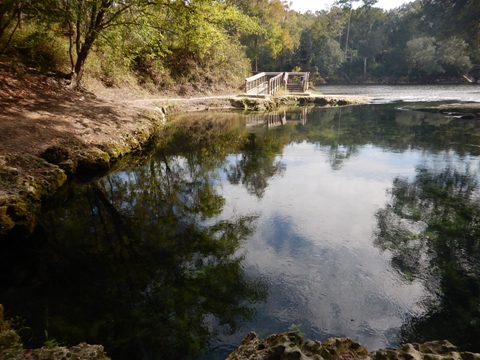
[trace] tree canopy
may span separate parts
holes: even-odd
[[[278,0],[193,0],[189,1],[173,0],[4,0],[0,5],[0,53],[18,53],[34,65],[70,73],[74,84],[80,82],[85,71],[99,78],[108,85],[115,85],[124,73],[132,74],[140,84],[160,89],[169,88],[176,84],[241,84],[241,79],[251,71],[284,71],[296,68],[316,73],[316,80],[350,81],[357,79],[380,79],[396,81],[430,81],[440,78],[457,78],[470,70],[473,64],[480,64],[480,4],[474,0],[417,0],[389,12],[376,7],[376,0],[339,0],[328,10],[302,13],[292,10],[286,2]]]

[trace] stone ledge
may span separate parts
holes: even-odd
[[[348,338],[331,338],[323,342],[318,341],[306,340],[297,332],[290,332],[271,335],[264,340],[261,339],[252,331],[244,339],[239,347],[227,357],[227,360],[323,360],[352,360],[356,359],[363,360],[480,360],[480,354],[459,351],[453,344],[446,340],[429,342],[421,344],[405,344],[397,349],[383,349],[368,353],[367,349],[360,344]]]

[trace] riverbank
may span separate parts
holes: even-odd
[[[305,96],[281,96],[273,98],[250,98],[233,95],[190,98],[136,98],[130,94],[121,94],[117,88],[114,97],[99,97],[86,91],[80,92],[69,89],[65,80],[46,75],[25,67],[0,67],[0,236],[26,235],[33,231],[42,204],[70,178],[76,176],[90,176],[102,174],[118,164],[119,160],[127,155],[144,150],[158,138],[169,113],[184,111],[219,110],[231,110],[268,111],[284,105],[301,105],[338,106],[367,103],[370,98],[359,96],[323,96],[316,94]]]
[[[28,234],[33,230],[42,202],[59,189],[68,178],[76,174],[87,175],[97,174],[107,170],[123,156],[142,149],[154,139],[165,120],[165,111],[139,111],[117,102],[109,102],[96,98],[93,94],[69,90],[63,81],[52,77],[36,73],[32,70],[18,68],[14,70],[1,68],[0,76],[0,235],[21,233]]]
[[[252,331],[244,339],[237,349],[227,356],[225,360],[270,360],[274,359],[331,360],[348,360],[352,359],[373,360],[386,360],[409,359],[420,360],[424,359],[447,360],[451,359],[464,360],[480,360],[480,354],[462,351],[446,340],[422,343],[404,344],[396,349],[390,348],[369,352],[365,347],[349,338],[331,338],[323,342],[305,339],[299,332],[293,332],[274,334],[262,340]],[[68,358],[82,360],[111,360],[102,345],[91,345],[84,343],[68,347],[58,345],[55,341],[49,342],[43,347],[36,349],[25,349],[16,331],[12,329],[9,323],[3,319],[3,308],[0,303],[0,355],[1,359],[24,360],[62,360]]]
[[[221,110],[265,111],[271,111],[280,107],[297,106],[321,106],[325,107],[334,106],[341,106],[365,104],[371,102],[371,97],[358,95],[325,95],[318,93],[307,93],[305,94],[292,94],[278,95],[274,97],[268,96],[262,96],[252,97],[240,95],[230,95],[188,98],[145,98],[129,100],[126,102],[131,106],[143,110],[156,110],[160,108],[166,108],[174,112],[179,112]]]

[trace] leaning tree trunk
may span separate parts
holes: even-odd
[[[4,53],[10,44],[16,31],[19,27],[22,19],[23,2],[19,2],[14,4],[13,8],[10,9],[12,13],[8,14],[9,10],[4,4],[3,8],[0,4],[0,40],[7,32],[7,30],[13,20],[16,18],[16,21],[13,30],[11,30],[10,34],[4,45],[0,50],[0,54]]]
[[[74,67],[72,73],[72,77],[70,85],[71,88],[76,89],[81,86],[81,81],[83,77],[84,70],[84,66],[89,53],[95,39],[93,36],[87,39],[81,48],[77,56]]]

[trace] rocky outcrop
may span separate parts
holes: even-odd
[[[63,360],[67,359],[72,360],[109,360],[109,358],[104,351],[103,345],[90,345],[85,343],[81,343],[78,345],[70,347],[56,346],[51,348],[45,347],[39,349],[27,350],[20,355],[13,359],[17,360]]]
[[[230,99],[231,108],[249,111],[270,111],[276,109],[278,105],[273,97],[236,97]]]
[[[36,222],[36,215],[40,210],[41,202],[47,195],[52,194],[65,183],[67,176],[63,170],[41,158],[27,154],[23,156],[0,156],[0,180],[4,184],[0,184],[5,191],[0,191],[0,236],[10,231],[15,228],[20,232],[28,233],[32,231]]]
[[[154,114],[150,113],[143,113],[138,119],[138,124],[135,130],[120,132],[116,139],[96,144],[83,144],[71,139],[62,143],[49,147],[40,154],[36,155],[28,154],[16,154],[0,155],[0,237],[8,235],[13,237],[19,235],[27,235],[33,231],[43,202],[56,192],[66,181],[68,177],[75,175],[82,177],[96,175],[109,170],[124,157],[149,147],[153,140],[158,136],[165,121],[165,113],[163,110]]]
[[[3,319],[3,307],[0,303],[0,360],[67,360],[110,360],[104,350],[103,346],[99,345],[90,345],[85,343],[81,343],[75,346],[70,347],[58,346],[47,346],[37,349],[25,349],[18,334],[14,330],[10,328],[10,323]]]
[[[429,342],[421,344],[404,344],[398,349],[383,349],[369,353],[367,349],[358,343],[348,338],[331,338],[324,342],[314,341],[305,341],[303,337],[296,332],[276,334],[270,336],[264,340],[260,339],[255,333],[251,332],[245,338],[237,349],[227,357],[227,360],[349,360],[357,359],[364,360],[480,360],[480,354],[459,351],[456,347],[446,340]]]
[[[480,103],[466,102],[464,103],[455,103],[445,104],[433,105],[426,107],[411,107],[411,110],[434,113],[439,113],[446,116],[459,119],[471,120],[476,119],[480,119]]]
[[[230,99],[230,103],[233,108],[251,111],[271,111],[283,106],[313,106],[330,107],[351,105],[368,103],[371,100],[367,97],[359,96],[327,96],[316,94],[307,94],[303,95],[286,95],[270,97],[272,96],[265,97],[261,96],[257,97],[236,97]]]
[[[11,360],[63,360],[67,359],[72,360],[107,360],[111,359],[105,353],[103,346],[99,345],[90,345],[85,343],[81,343],[75,346],[69,347],[60,346],[44,347],[37,349],[24,349],[17,334],[12,330],[8,330],[0,333],[0,359]]]

